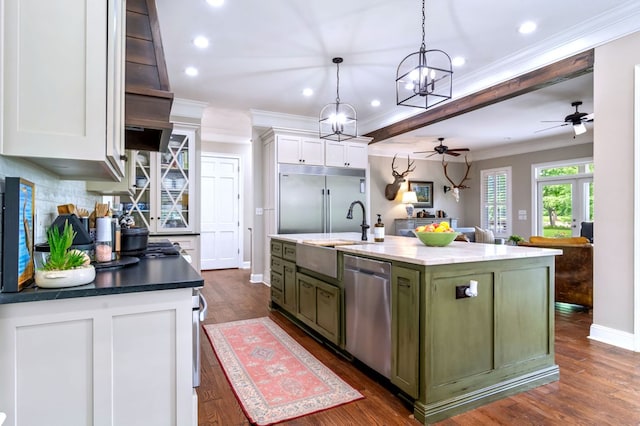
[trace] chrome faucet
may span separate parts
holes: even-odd
[[[361,240],[363,241],[367,241],[367,232],[366,230],[371,227],[366,223],[366,219],[365,208],[362,202],[357,200],[353,202],[352,202],[349,208],[346,218],[349,219],[353,219],[353,209],[354,205],[358,204],[361,206],[362,210],[362,214],[363,218],[361,226],[362,230]]]

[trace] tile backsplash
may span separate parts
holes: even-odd
[[[34,243],[46,242],[46,229],[57,216],[57,206],[61,204],[74,204],[78,208],[85,208],[92,212],[96,202],[101,202],[102,196],[86,192],[85,181],[61,180],[55,175],[27,161],[17,158],[0,155],[0,187],[4,192],[4,177],[21,177],[35,184],[35,203],[36,221]],[[0,257],[3,249],[0,243]],[[0,242],[2,231],[0,226]]]

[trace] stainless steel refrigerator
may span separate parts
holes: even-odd
[[[353,169],[331,168],[319,166],[302,166],[280,164],[279,169],[279,209],[278,234],[297,233],[361,232],[360,227],[362,220],[357,209],[352,220],[346,219],[347,213],[350,205],[353,201],[360,200],[366,207],[366,188],[365,169]]]

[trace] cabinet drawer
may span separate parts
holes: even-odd
[[[296,245],[294,244],[286,244],[285,242],[282,246],[282,257],[287,260],[296,261]]]
[[[340,308],[339,289],[328,286],[318,286],[316,296],[317,313],[316,314],[316,323],[321,333],[335,343],[339,343],[339,318]]]
[[[275,288],[274,288],[272,284],[271,292],[271,296],[272,300],[280,305],[284,304],[283,303],[283,295],[282,291]]]
[[[283,275],[272,270],[271,275],[271,287],[277,289],[281,291],[283,290]]]
[[[275,257],[271,256],[271,270],[276,272],[280,274],[284,274],[284,262],[282,259]]]
[[[283,243],[279,241],[273,241],[272,239],[271,244],[271,255],[274,256],[282,257],[283,251]]]

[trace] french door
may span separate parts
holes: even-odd
[[[547,179],[538,181],[537,194],[537,220],[536,235],[542,235],[550,237],[568,237],[580,235],[580,224],[584,221],[593,221],[593,177],[571,178],[564,177],[559,179]]]

